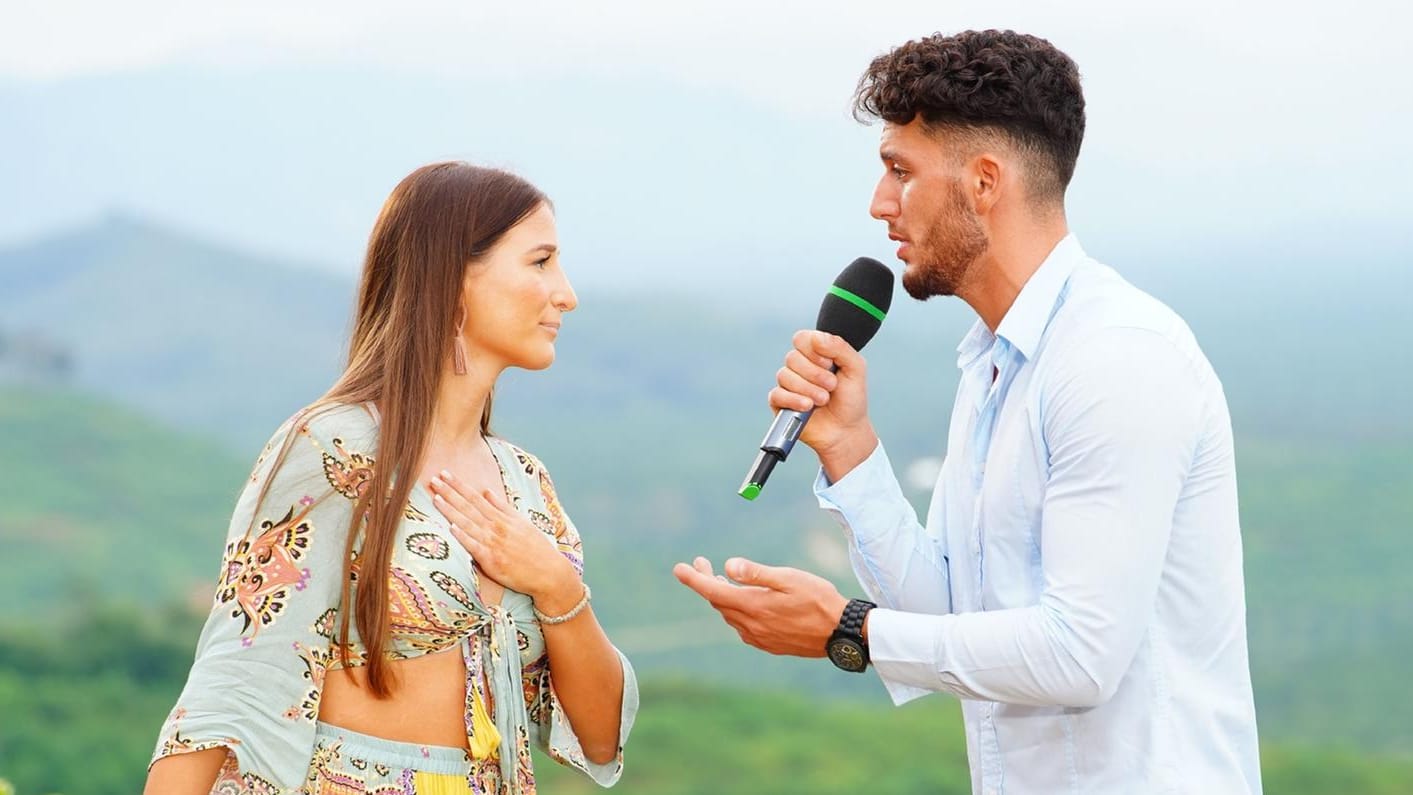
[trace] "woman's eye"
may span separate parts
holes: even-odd
[[[534,266],[542,270],[546,267],[550,257],[546,257],[533,262]]]

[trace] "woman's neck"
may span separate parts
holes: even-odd
[[[485,408],[500,372],[498,368],[478,367],[473,361],[468,367],[467,373],[460,375],[449,372],[442,378],[433,410],[429,441],[433,445],[459,446],[465,443],[478,441],[482,437],[481,423]]]

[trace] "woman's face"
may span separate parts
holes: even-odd
[[[548,205],[544,204],[507,232],[481,262],[467,269],[461,298],[467,313],[462,331],[470,362],[485,362],[500,368],[512,366],[535,370],[546,368],[553,362],[562,315],[576,307],[578,300],[560,265],[554,217]]]

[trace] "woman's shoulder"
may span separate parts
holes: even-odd
[[[301,409],[282,422],[270,437],[255,462],[252,478],[256,478],[261,472],[278,464],[279,470],[320,469],[328,455],[340,455],[349,450],[371,453],[376,449],[377,433],[376,416],[369,407],[338,403],[315,403]]]
[[[302,436],[322,446],[329,446],[335,443],[363,446],[370,442],[376,442],[378,425],[376,411],[371,405],[365,405],[329,402],[317,402],[304,407],[282,422],[271,437],[269,445],[275,445],[288,439],[291,435]]]

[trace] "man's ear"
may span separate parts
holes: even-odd
[[[963,180],[964,190],[976,213],[981,216],[989,213],[1001,199],[1007,182],[1009,161],[997,153],[989,150],[983,150],[968,162]]]

